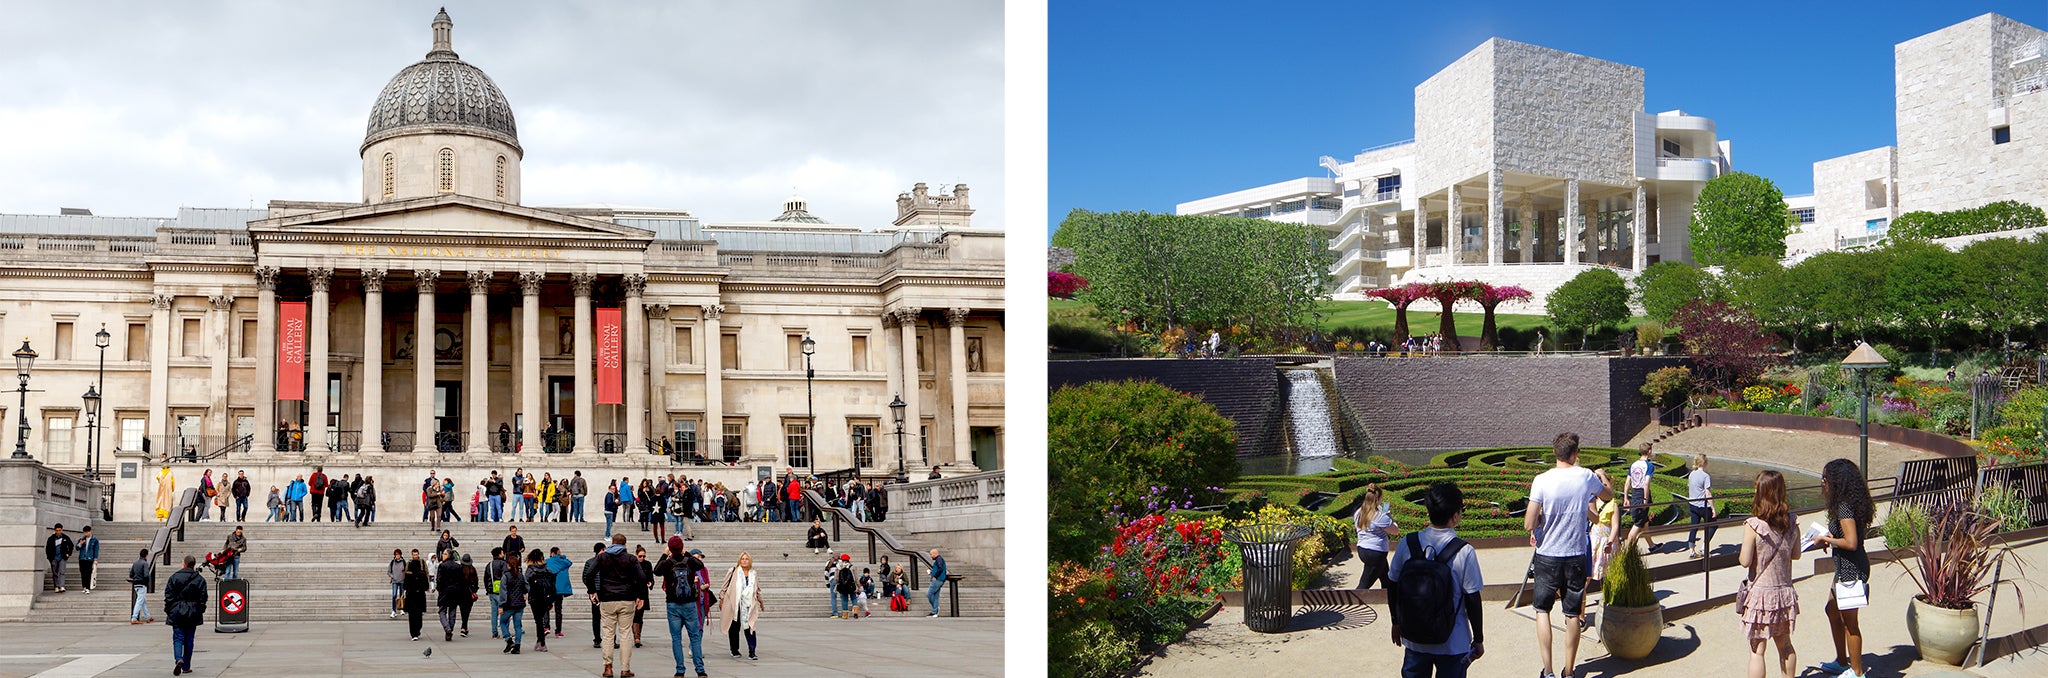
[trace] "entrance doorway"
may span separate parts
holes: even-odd
[[[976,427],[970,427],[970,445],[972,452],[972,460],[976,467],[983,471],[993,471],[1001,468],[1001,441],[996,427]]]
[[[460,381],[436,381],[434,386],[433,423],[436,450],[443,452],[458,452],[462,450],[460,418],[461,390],[462,386]],[[480,431],[471,433],[481,435]]]
[[[548,378],[548,427],[544,436],[545,452],[569,452],[575,426],[575,381],[573,376],[553,376]]]

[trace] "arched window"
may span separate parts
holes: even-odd
[[[495,175],[495,183],[496,197],[503,202],[507,197],[507,166],[508,162],[505,156],[499,155],[496,160]]]
[[[455,155],[453,150],[449,148],[442,148],[439,153],[439,191],[444,192],[451,192],[455,190]]]
[[[388,152],[382,156],[381,167],[381,194],[383,198],[388,200],[395,195],[394,178],[394,155]]]

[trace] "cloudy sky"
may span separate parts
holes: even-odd
[[[978,225],[1002,226],[1003,11],[999,2],[663,1],[577,3],[456,0],[445,3],[454,23],[453,48],[494,80],[513,106],[524,154],[523,204],[540,206],[595,203],[686,209],[706,221],[770,220],[793,189],[806,197],[818,217],[870,228],[887,225],[895,216],[894,196],[918,182],[973,186]],[[85,207],[109,216],[173,216],[178,207],[259,207],[272,200],[360,200],[360,148],[371,104],[390,77],[428,52],[437,2],[0,2],[0,213],[55,214],[59,207]]]

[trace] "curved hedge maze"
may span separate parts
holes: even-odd
[[[1362,460],[1339,458],[1334,471],[1302,476],[1244,476],[1227,488],[1232,510],[1251,509],[1268,502],[1312,506],[1317,513],[1347,520],[1358,507],[1367,486],[1378,482],[1394,516],[1405,533],[1429,524],[1420,500],[1428,485],[1441,481],[1455,482],[1464,493],[1465,511],[1458,533],[1468,539],[1527,535],[1522,524],[1529,484],[1536,475],[1553,467],[1550,446],[1466,449],[1437,455],[1428,466],[1416,467],[1383,457],[1370,456]],[[1658,467],[1651,489],[1653,502],[1682,498],[1686,490],[1687,457],[1657,453],[1653,458]],[[1608,475],[1618,492],[1625,484],[1627,468],[1639,454],[1628,448],[1586,447],[1581,449],[1580,464]],[[1682,505],[1657,508],[1651,519],[1655,525],[1686,521]],[[1716,500],[1719,511],[1748,511],[1747,500]]]

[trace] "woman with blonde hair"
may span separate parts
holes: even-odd
[[[1766,674],[1764,648],[1767,641],[1777,644],[1781,672],[1788,677],[1795,675],[1800,667],[1790,638],[1798,611],[1798,596],[1792,585],[1791,563],[1799,558],[1798,540],[1795,531],[1796,519],[1790,514],[1782,474],[1767,469],[1756,476],[1753,515],[1746,520],[1739,560],[1749,573],[1744,585],[1737,593],[1737,611],[1749,648],[1748,677],[1761,678]]]
[[[1692,469],[1688,477],[1688,507],[1691,525],[1706,522],[1710,524],[1706,529],[1706,544],[1710,545],[1716,530],[1711,524],[1715,518],[1713,507],[1712,479],[1706,470],[1707,464],[1707,457],[1704,453],[1694,454],[1691,465]],[[1699,528],[1694,528],[1688,532],[1688,546],[1692,558],[1702,558],[1708,555],[1708,546],[1694,546]]]
[[[727,630],[730,650],[734,659],[739,657],[739,640],[743,630],[746,638],[748,659],[756,661],[756,630],[758,615],[766,610],[761,594],[762,583],[757,571],[753,569],[753,560],[749,552],[741,552],[735,565],[728,570],[718,595],[720,622]]]
[[[1377,484],[1367,486],[1361,504],[1354,514],[1353,520],[1357,538],[1356,549],[1364,568],[1356,588],[1361,590],[1370,588],[1377,583],[1382,589],[1390,587],[1388,558],[1390,538],[1399,538],[1400,530],[1390,514],[1389,507],[1383,500],[1383,489]]]

